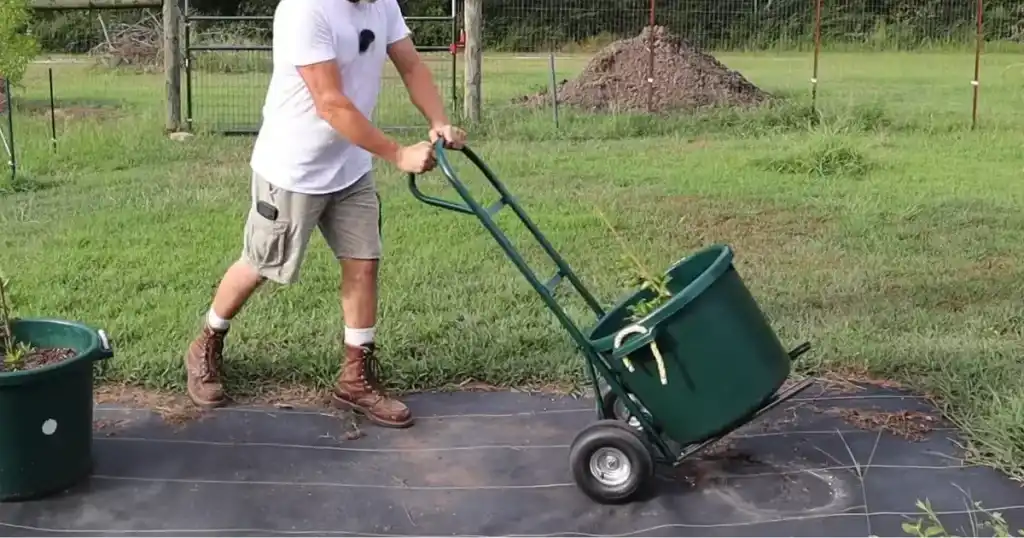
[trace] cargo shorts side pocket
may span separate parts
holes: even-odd
[[[290,233],[290,223],[285,221],[270,221],[258,213],[254,207],[250,210],[246,226],[244,252],[248,261],[261,272],[266,269],[277,269],[286,264],[289,255]]]

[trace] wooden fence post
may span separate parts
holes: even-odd
[[[482,72],[483,35],[483,20],[482,5],[484,0],[465,0],[464,9],[465,44],[465,81],[464,114],[470,123],[480,122],[482,110],[481,78]]]
[[[180,130],[182,105],[181,94],[181,80],[182,52],[179,39],[181,15],[177,0],[163,0],[163,49],[166,92],[166,116],[165,129],[169,132],[175,132]]]

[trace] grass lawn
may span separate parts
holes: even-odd
[[[494,168],[600,299],[608,304],[624,292],[621,250],[594,210],[602,209],[649,267],[660,268],[710,242],[727,242],[737,250],[736,265],[787,345],[811,338],[816,349],[801,360],[807,372],[869,375],[897,381],[935,396],[967,431],[975,457],[1021,476],[1024,471],[1024,393],[1020,389],[1024,343],[1024,152],[1024,71],[1017,55],[985,55],[979,130],[969,130],[973,58],[968,54],[835,53],[823,58],[819,102],[825,121],[813,127],[807,119],[810,55],[722,55],[720,59],[769,91],[792,96],[793,104],[754,113],[721,113],[692,118],[585,117],[563,110],[561,129],[553,128],[549,110],[531,113],[511,108],[506,100],[545,86],[547,59],[489,59],[484,74],[489,120],[474,130],[473,146]],[[159,76],[119,74],[79,65],[53,65],[59,105],[59,148],[50,149],[48,115],[39,112],[47,97],[46,66],[36,65],[27,80],[22,109],[14,118],[24,179],[0,195],[0,265],[13,280],[17,314],[77,319],[109,330],[119,353],[104,372],[106,381],[180,390],[185,382],[181,359],[224,269],[237,257],[249,195],[249,138],[204,135],[180,144],[162,134],[162,82]],[[407,390],[435,388],[471,379],[499,385],[578,386],[583,378],[580,359],[557,322],[474,219],[429,208],[411,199],[401,175],[381,164],[377,181],[384,201],[385,262],[382,268],[381,340],[385,373],[395,387]],[[239,319],[227,345],[228,371],[235,393],[286,385],[329,386],[339,363],[338,267],[317,236],[297,286],[263,288]],[[263,83],[254,75],[198,74],[195,87],[197,125],[218,120],[218,104],[248,86],[234,118],[257,118]],[[381,122],[413,124],[415,117],[393,86],[382,102]],[[568,78],[583,64],[579,58],[559,58],[559,78]],[[523,248],[540,274],[553,272],[536,248]],[[467,165],[459,169],[487,202],[493,199]],[[580,323],[591,323],[581,302],[565,299]],[[507,213],[502,220],[517,244],[528,244]]]

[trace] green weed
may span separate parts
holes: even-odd
[[[1019,530],[1015,533],[1011,532],[1008,524],[1001,513],[990,511],[982,507],[981,502],[974,502],[970,514],[971,529],[969,536],[974,537],[985,535],[997,538],[1008,538],[1012,536],[1024,536],[1024,530]],[[907,535],[923,538],[941,537],[946,538],[959,538],[959,536],[951,533],[946,529],[931,506],[932,505],[927,499],[923,501],[919,500],[915,503],[916,507],[924,513],[925,518],[919,518],[912,522],[903,522],[902,529]],[[978,518],[983,516],[984,520]]]
[[[18,173],[12,177],[8,174],[0,178],[0,195],[10,195],[18,193],[27,193],[42,190],[52,186],[51,182],[37,180],[22,173]]]
[[[630,319],[634,321],[641,319],[654,312],[668,301],[672,296],[668,286],[670,278],[666,275],[652,271],[635,255],[622,236],[603,213],[597,208],[597,212],[609,231],[616,239],[623,251],[623,256],[628,264],[627,277],[624,282],[629,287],[643,291],[653,295],[652,297],[643,299],[629,307]]]
[[[848,139],[829,133],[823,133],[813,139],[802,148],[783,155],[760,159],[756,162],[765,170],[778,173],[806,175],[822,178],[841,177],[858,178],[872,169],[872,164],[864,152],[851,144]]]

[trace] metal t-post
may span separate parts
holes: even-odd
[[[2,79],[3,87],[3,94],[6,100],[5,108],[7,115],[7,135],[3,137],[3,132],[0,130],[0,138],[8,155],[8,163],[11,168],[11,180],[15,180],[17,173],[17,162],[15,152],[13,122],[14,107],[13,106],[13,98],[9,78]]]

